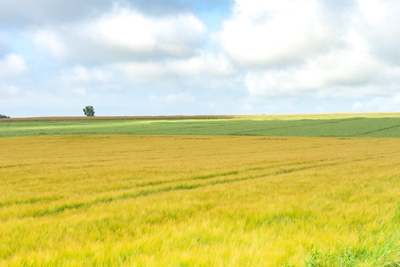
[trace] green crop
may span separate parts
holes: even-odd
[[[221,119],[180,119],[158,120],[84,120],[24,121],[0,122],[0,137],[19,136],[58,135],[105,134],[168,135],[225,135],[248,136],[297,136],[320,137],[400,137],[400,116],[396,115],[388,116],[335,116],[301,117],[243,118]]]

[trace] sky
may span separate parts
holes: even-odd
[[[394,0],[155,0],[0,0],[0,113],[12,117],[61,116],[83,116],[83,108],[88,105],[94,106],[97,116],[152,115],[269,114],[360,112],[391,112],[400,110],[400,15],[400,1]]]

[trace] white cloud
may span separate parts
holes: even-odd
[[[370,22],[376,22],[381,19],[385,17],[386,13],[386,10],[384,6],[380,0],[358,0],[358,4],[362,13],[369,23]]]
[[[140,81],[144,82],[148,81],[152,81],[157,82],[157,79],[163,78],[167,74],[169,70],[165,68],[165,63],[143,62],[137,62],[133,63],[127,63],[117,64],[117,68],[121,70],[131,79]]]
[[[359,0],[359,3],[361,11],[359,16],[352,28],[358,32],[363,39],[363,41],[367,43],[371,53],[390,64],[396,65],[400,65],[400,50],[398,49],[400,41],[400,15],[399,17],[400,9],[400,1],[389,1],[367,0],[363,1]]]
[[[337,13],[331,14],[324,1],[306,0],[259,1],[254,0],[236,0],[233,15],[225,21],[222,29],[217,38],[226,54],[240,65],[238,72],[245,74],[245,85],[252,98],[289,97],[305,96],[317,98],[357,99],[366,95],[387,97],[391,96],[400,89],[397,82],[400,78],[400,67],[392,62],[400,62],[400,53],[397,47],[400,42],[400,19],[398,15],[400,5],[392,1],[366,0],[357,0],[355,8],[350,14],[342,15]]]
[[[33,0],[29,1],[25,0],[18,0],[6,1],[1,1],[0,18],[0,24],[6,23],[21,26],[31,27],[42,26],[46,24],[61,24],[67,22],[80,20],[100,14],[104,13],[114,6],[119,6],[135,8],[141,12],[147,14],[154,16],[171,16],[186,12],[194,12],[197,6],[201,3],[202,8],[215,8],[224,7],[229,4],[230,0],[197,1],[179,0],[85,0],[86,1],[78,0]]]
[[[229,61],[224,57],[220,55],[215,55],[203,52],[196,56],[186,59],[174,59],[162,61],[144,62],[140,62],[119,64],[118,67],[128,74],[130,78],[141,81],[160,82],[164,82],[166,78],[181,77],[192,77],[201,76],[205,78],[215,78],[232,75],[235,71]]]
[[[233,74],[234,70],[232,66],[228,60],[224,57],[220,55],[216,55],[209,53],[204,53],[204,52],[199,55],[185,60],[181,60],[175,61],[170,62],[170,69],[180,74],[191,75],[205,75],[215,77],[228,75]]]
[[[82,63],[110,63],[119,62],[156,60],[168,58],[183,58],[192,56],[205,37],[207,29],[203,23],[192,14],[186,13],[175,16],[165,16],[155,17],[143,14],[135,10],[115,6],[110,12],[102,14],[97,17],[79,21],[74,21],[60,25],[58,24],[37,30],[31,30],[28,34],[35,45],[49,52],[57,58]]]
[[[22,56],[12,53],[7,55],[4,59],[0,59],[0,78],[12,77],[21,75],[27,71],[28,69],[27,64],[26,66],[25,60]]]
[[[191,14],[184,14],[173,17],[163,17],[159,18],[147,17],[135,11],[126,9],[118,9],[113,12],[104,16],[88,26],[88,30],[93,38],[105,44],[138,53],[157,53],[159,52],[174,56],[183,56],[189,54],[192,49],[192,45],[202,39],[206,31],[204,24]]]
[[[274,70],[269,69],[258,71],[249,71],[246,77],[246,85],[252,97],[293,97],[306,94],[315,98],[332,98],[353,99],[362,97],[368,95],[391,95],[399,90],[399,85],[396,81],[400,80],[400,67],[388,65],[377,59],[353,49],[343,49],[345,50],[336,51],[313,59],[303,64],[289,68]]]
[[[306,93],[314,92],[313,96],[324,97],[341,97],[346,98],[363,86],[374,84],[378,86],[393,78],[400,78],[400,72],[394,73],[388,77],[382,77],[378,74],[382,71],[388,71],[386,66],[364,54],[352,49],[337,51],[321,56],[315,58],[301,65],[289,68],[274,70],[266,70],[253,72],[249,72],[246,77],[246,85],[252,96],[264,96],[273,97],[294,96]],[[342,91],[346,91],[344,95]],[[363,90],[364,94],[367,91]]]
[[[231,18],[224,22],[223,28],[220,34],[220,44],[227,54],[240,64],[246,66],[268,66],[290,62],[303,59],[307,56],[317,54],[326,51],[328,46],[332,46],[337,40],[336,34],[326,22],[316,0],[300,0],[296,1],[288,0],[275,1],[237,0],[234,14]]]
[[[61,79],[66,82],[86,82],[84,83],[91,82],[105,82],[109,81],[112,77],[112,74],[99,68],[97,68],[89,69],[82,66],[76,66],[75,68],[69,69],[64,70],[62,73]]]

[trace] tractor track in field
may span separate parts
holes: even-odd
[[[192,190],[211,186],[234,183],[281,176],[286,174],[330,166],[337,166],[344,163],[348,163],[349,160],[339,159],[333,162],[328,162],[320,164],[315,164],[293,167],[280,168],[273,171],[262,173],[261,174],[247,175],[239,171],[226,172],[219,175],[205,175],[203,180],[199,175],[197,181],[204,180],[208,182],[202,183],[185,183],[157,188],[152,188],[131,192],[127,192],[112,196],[105,196],[99,197],[91,201],[71,203],[64,204],[48,209],[31,211],[21,216],[12,217],[3,219],[2,222],[14,219],[36,218],[57,215],[66,211],[82,209],[88,209],[96,205],[109,203],[123,200],[132,199],[164,193],[176,191]],[[359,162],[367,160],[382,158],[382,155],[373,155],[365,157],[353,159],[351,162]],[[196,179],[189,180],[187,177],[186,179],[174,180],[168,183],[187,181],[196,181]],[[214,180],[210,180],[213,178],[224,177],[229,177],[229,175],[240,176],[235,178],[227,178]],[[137,189],[137,187],[133,187],[132,189]],[[18,203],[21,204],[28,204],[26,203]]]
[[[400,124],[392,126],[388,127],[382,128],[376,130],[365,132],[359,135],[367,135],[372,133],[381,132],[387,130],[396,128],[400,127]]]

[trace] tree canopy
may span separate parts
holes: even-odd
[[[92,107],[94,106],[87,106],[83,109],[84,115],[89,116],[94,116],[95,112],[94,108]]]

